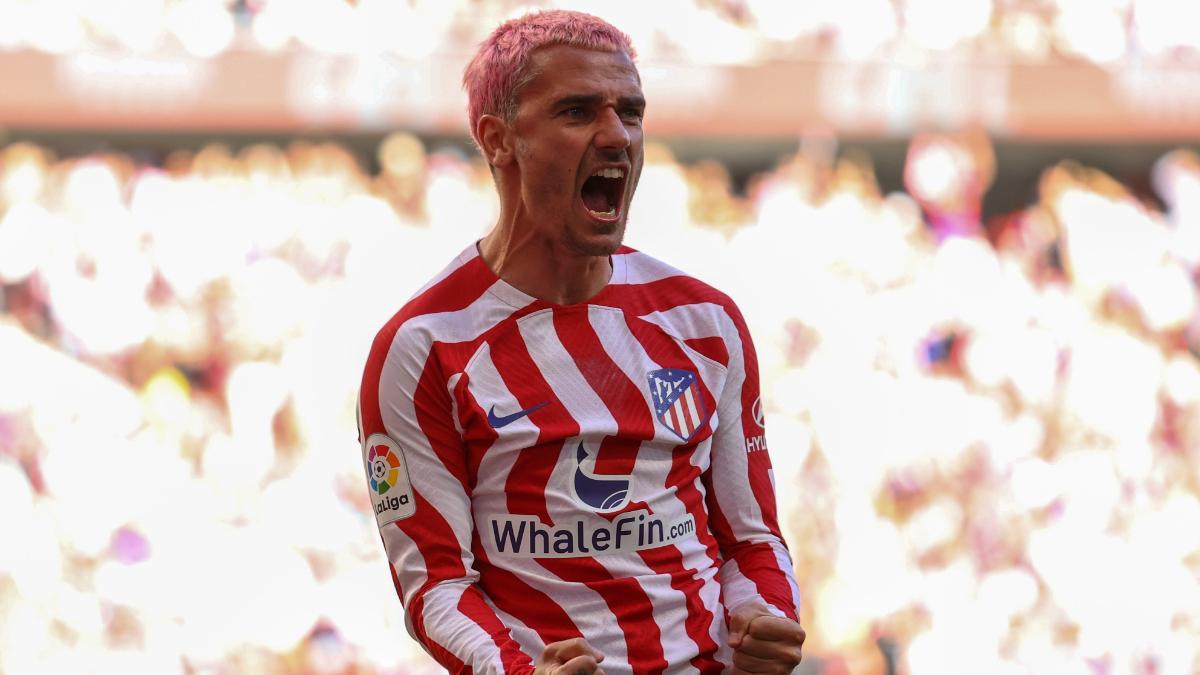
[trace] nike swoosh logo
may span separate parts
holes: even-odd
[[[492,427],[497,429],[505,426],[547,405],[550,402],[544,402],[539,404],[516,412],[508,415],[500,416],[496,416],[494,404],[488,411],[488,422]]]

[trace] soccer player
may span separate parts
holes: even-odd
[[[471,133],[491,168],[500,197],[500,218],[488,236],[471,244],[407,303],[379,332],[366,363],[359,399],[360,434],[373,507],[410,632],[446,669],[456,672],[561,673],[789,672],[799,663],[805,634],[798,622],[799,596],[788,552],[780,534],[764,430],[755,353],[742,316],[726,295],[643,253],[621,245],[625,224],[643,164],[643,95],[629,38],[609,24],[586,14],[547,10],[502,24],[482,45],[465,72]]]

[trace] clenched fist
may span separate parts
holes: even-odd
[[[604,655],[590,646],[584,638],[580,637],[552,643],[546,646],[534,669],[534,675],[604,675],[603,669],[599,667],[599,662],[603,661]]]
[[[801,651],[806,635],[800,624],[793,620],[776,616],[760,603],[753,602],[741,605],[731,612],[729,622],[729,646],[734,649],[732,674],[737,675],[744,673],[761,673],[784,674],[789,673],[800,663],[802,656]]]

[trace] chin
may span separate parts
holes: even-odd
[[[582,236],[569,236],[567,241],[568,247],[579,254],[591,256],[609,256],[616,252],[623,242],[624,222],[615,223],[609,232],[600,232],[594,231]]]

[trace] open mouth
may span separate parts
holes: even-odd
[[[613,220],[617,218],[621,207],[626,178],[626,171],[622,168],[606,168],[597,170],[584,181],[581,190],[581,198],[585,207],[594,218],[602,220]]]

